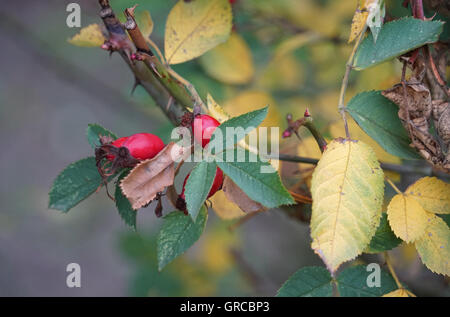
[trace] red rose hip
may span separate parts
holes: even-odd
[[[208,194],[207,199],[214,195],[214,194],[222,188],[223,180],[224,176],[222,171],[221,169],[217,167],[216,172],[216,174],[211,188]],[[186,215],[187,214],[185,198],[185,187],[188,179],[190,175],[190,173],[189,173],[184,180],[181,194],[180,194],[176,203],[176,207],[180,210],[184,211]]]
[[[194,138],[197,143],[202,144],[202,147],[205,147],[209,142],[214,131],[221,123],[211,116],[204,114],[200,114],[202,115],[197,115],[194,119],[192,123],[192,130],[194,134]]]
[[[138,133],[132,135],[128,137],[122,142],[121,146],[127,148],[132,156],[137,159],[142,160],[148,159],[152,158],[158,154],[165,146],[162,140],[157,136],[153,134],[147,133]]]

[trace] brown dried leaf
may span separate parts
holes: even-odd
[[[172,185],[174,180],[174,162],[191,152],[189,148],[184,148],[175,143],[171,142],[156,156],[152,159],[146,160],[140,163],[121,181],[120,186],[124,194],[129,200],[133,209],[138,209],[152,201],[158,193],[162,191],[168,186]]]
[[[433,100],[433,117],[438,134],[447,147],[450,147],[450,103],[443,100]]]
[[[255,212],[264,211],[268,209],[256,201],[254,201],[247,196],[244,191],[237,186],[229,177],[225,177],[223,184],[223,188],[222,189],[227,199],[236,204],[242,211],[247,212]]]
[[[176,204],[178,197],[178,193],[177,193],[174,185],[170,185],[167,189],[166,192],[166,196],[168,200],[172,205],[175,209],[176,207],[177,209]]]
[[[383,95],[399,106],[399,110],[398,115],[407,130],[412,141],[413,148],[416,148],[423,157],[435,165],[442,161],[442,153],[439,143],[435,140],[434,136],[429,133],[429,120],[431,119],[433,106],[430,92],[428,88],[421,83],[416,82],[405,84],[405,90],[401,84],[397,84],[392,88],[382,92]]]
[[[428,124],[425,120],[431,117],[432,104],[430,92],[427,87],[422,84],[406,84],[406,99],[405,97],[404,90],[401,84],[398,84],[393,87],[381,93],[387,98],[398,105],[400,109],[399,114],[400,119],[405,123],[408,121],[408,111],[409,109],[410,118],[417,127],[424,130],[428,131]]]

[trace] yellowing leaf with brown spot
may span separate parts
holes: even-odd
[[[370,242],[380,222],[384,190],[383,172],[372,149],[361,141],[348,140],[340,138],[329,143],[313,174],[311,189],[313,199],[311,225],[312,248],[323,260],[330,272],[335,272],[342,263],[353,259],[364,251]]]
[[[254,74],[253,60],[250,49],[242,37],[236,33],[232,33],[228,40],[224,43],[219,45],[202,56],[199,61],[202,66],[208,75],[217,80],[227,84],[245,84],[251,81]]]
[[[99,47],[104,43],[105,39],[100,27],[98,24],[92,24],[85,27],[80,30],[80,32],[68,40],[69,43],[76,46],[87,47]]]
[[[394,291],[393,291],[382,296],[383,297],[411,297],[405,289],[398,289]]]
[[[432,271],[439,274],[450,276],[450,229],[443,219],[433,214],[428,213],[430,220],[427,224],[424,234],[415,242],[416,249],[423,263]]]
[[[361,10],[360,6],[358,4],[358,8],[357,8],[353,17],[352,22],[350,36],[348,42],[349,43],[350,43],[356,39],[361,33],[365,25],[366,25],[366,21],[368,16],[368,11],[364,10]]]
[[[178,64],[196,58],[221,43],[225,42],[228,38],[231,30],[232,20],[231,6],[228,0],[203,0],[187,1],[179,0],[175,6],[171,9],[167,20],[165,34],[165,58],[169,64]]]
[[[440,180],[435,177],[425,177],[420,179],[413,184],[409,186],[405,192],[408,195],[414,198],[426,211],[439,214],[450,214],[450,184],[444,182]]]
[[[388,221],[395,235],[407,242],[412,242],[419,238],[424,233],[429,217],[427,213],[417,201],[412,196],[401,194],[397,194],[392,199],[387,208]]]
[[[222,191],[218,191],[215,195],[208,199],[212,202],[212,207],[216,214],[221,218],[227,220],[239,218],[247,214],[241,210],[237,205],[231,202],[227,199],[225,195]]]

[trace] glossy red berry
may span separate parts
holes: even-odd
[[[134,158],[141,160],[149,159],[155,156],[164,148],[164,144],[162,140],[157,136],[153,134],[147,133],[138,133],[130,136],[126,138],[121,145],[122,147],[126,147]]]
[[[218,168],[216,170],[216,174],[211,188],[209,193],[208,194],[207,199],[214,195],[214,194],[222,188],[223,180],[224,176],[222,170]],[[190,175],[190,173],[189,173],[184,180],[181,194],[180,194],[176,203],[178,209],[183,211],[187,214],[185,198],[185,187],[188,179]]]
[[[209,142],[214,131],[221,123],[211,116],[204,114],[200,114],[202,115],[197,115],[194,119],[192,123],[192,130],[194,134],[194,138],[197,143],[202,144],[202,147],[205,147]]]
[[[120,148],[125,141],[128,137],[122,137],[113,141],[111,144],[112,145],[118,148]],[[105,157],[110,161],[113,161],[115,157],[115,155],[109,154]]]
[[[209,198],[214,195],[217,191],[221,189],[223,182],[223,173],[221,169],[217,168],[215,177],[211,188],[209,193],[208,194],[207,198]],[[185,199],[185,193],[184,195],[185,190],[185,186],[188,179],[190,175],[190,172],[186,177],[183,183],[183,186],[182,191],[180,195],[181,198]]]

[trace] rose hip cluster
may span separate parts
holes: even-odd
[[[101,146],[97,147],[95,152],[97,167],[105,183],[108,177],[114,174],[121,168],[131,168],[137,165],[141,161],[155,157],[165,146],[162,140],[156,135],[149,133],[139,133],[126,137],[122,137],[115,140],[109,137],[100,137]],[[203,147],[208,144],[214,131],[221,123],[209,115],[201,114],[192,119],[191,127],[194,134],[194,140]],[[216,175],[212,186],[207,198],[209,198],[222,188],[223,178],[223,172],[217,167]],[[178,209],[183,211],[187,214],[185,199],[185,186],[190,174],[188,174],[184,180],[182,191],[177,200],[176,204]]]

